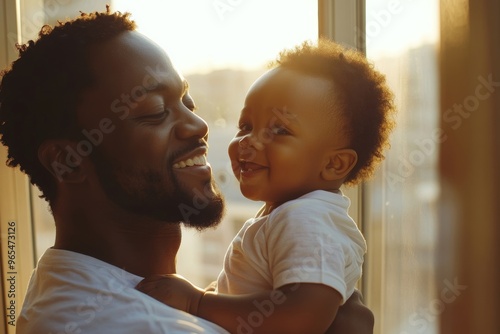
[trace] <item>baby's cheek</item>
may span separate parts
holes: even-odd
[[[238,177],[239,171],[239,154],[238,150],[239,148],[238,141],[234,139],[230,142],[230,143],[228,147],[228,154],[230,159],[231,165],[232,170],[236,177]]]
[[[233,161],[234,160],[238,161],[238,141],[235,139],[233,139],[229,144],[228,149],[228,153],[229,157],[231,160],[232,163]]]

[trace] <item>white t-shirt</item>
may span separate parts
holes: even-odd
[[[221,293],[236,294],[245,294],[265,290],[273,290],[290,283],[319,283],[332,287],[340,293],[344,301],[350,297],[362,272],[363,257],[366,252],[366,242],[353,220],[348,214],[350,200],[341,194],[318,190],[281,205],[267,215],[250,219],[245,223],[230,245],[225,256],[223,269],[218,278],[217,291]]]
[[[205,320],[170,307],[134,289],[142,278],[102,261],[82,254],[64,250],[48,249],[39,261],[32,275],[25,300],[16,327],[18,334],[117,334],[202,333],[228,333],[224,329]]]

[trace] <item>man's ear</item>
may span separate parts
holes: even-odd
[[[327,181],[331,181],[343,179],[346,177],[356,164],[357,160],[357,153],[352,149],[343,149],[339,150],[335,150],[329,154],[327,163],[321,172],[321,176]]]
[[[80,155],[77,150],[77,143],[67,140],[45,140],[40,146],[38,150],[38,158],[41,163],[58,181],[63,182],[75,183],[82,182],[86,176],[84,165],[86,164],[87,157]]]

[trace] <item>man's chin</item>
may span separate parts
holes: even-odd
[[[217,226],[221,221],[225,212],[225,206],[223,197],[221,195],[217,195],[211,198],[209,202],[202,206],[196,207],[196,205],[187,205],[183,203],[179,205],[179,209],[182,216],[182,223],[187,227],[195,228],[199,231]]]
[[[187,185],[180,185],[174,177],[169,178],[174,180],[172,185],[165,181],[166,177],[157,172],[148,170],[144,171],[132,169],[125,170],[111,168],[105,158],[95,155],[96,168],[102,186],[109,199],[118,206],[132,214],[148,218],[161,223],[183,223],[187,226],[201,230],[215,226],[221,221],[224,213],[224,200],[213,180],[207,182],[203,188],[194,188]]]

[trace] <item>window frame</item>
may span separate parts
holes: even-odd
[[[1,237],[0,248],[2,278],[1,287],[2,297],[0,303],[4,310],[8,307],[13,306],[15,310],[15,319],[17,320],[28,285],[31,273],[36,263],[34,252],[34,240],[32,220],[31,195],[31,187],[28,177],[18,169],[8,167],[4,162],[7,158],[7,148],[0,144],[0,182],[1,186],[0,197],[0,233]],[[0,38],[1,50],[6,50],[0,54],[0,65],[2,69],[6,67],[19,56],[13,44],[22,41],[20,16],[21,10],[21,2],[13,0],[0,0],[0,8],[2,8]],[[15,326],[9,325],[10,318],[3,312],[0,318],[0,328],[4,328],[6,334],[15,334]],[[9,267],[9,254],[14,263],[14,267]],[[13,285],[8,285],[7,281],[11,276]]]
[[[365,0],[353,0],[349,1],[333,0],[318,0],[318,36],[330,39],[345,46],[356,49],[364,54],[366,53],[365,34],[365,25],[366,21],[365,14]],[[364,222],[363,215],[363,184],[342,189],[343,193],[351,199],[351,205],[349,209],[349,213],[362,231]],[[358,288],[362,291],[366,289],[367,275],[365,271],[361,281],[358,284]]]
[[[339,1],[341,0],[318,0],[318,36],[330,39],[348,47],[354,48],[363,53],[365,53],[364,29],[365,25],[365,0]],[[363,185],[341,189],[351,200],[350,214],[361,229],[363,225],[362,205]]]

